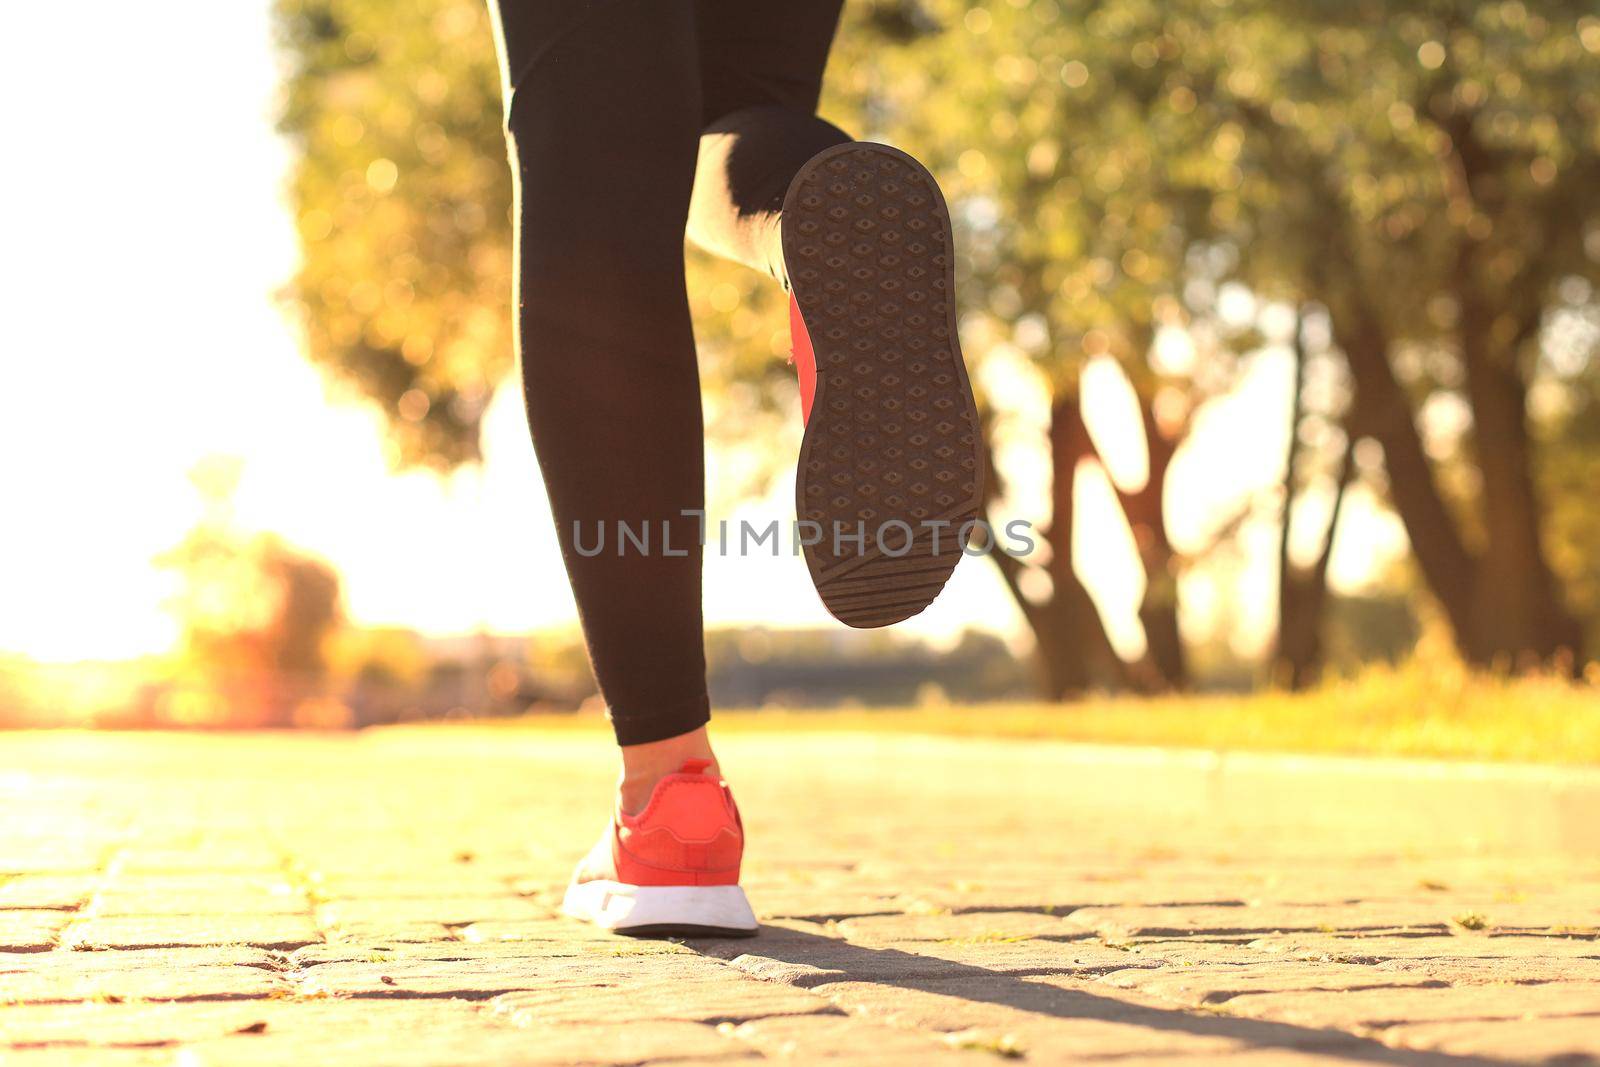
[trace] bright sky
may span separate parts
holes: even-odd
[[[282,194],[289,153],[271,128],[277,75],[265,0],[174,0],[158,5],[100,5],[90,34],[72,5],[30,4],[11,9],[0,49],[0,82],[10,149],[0,185],[5,238],[6,380],[12,399],[0,424],[4,545],[0,558],[0,649],[45,659],[116,658],[169,648],[177,631],[161,605],[171,583],[150,561],[192,526],[200,508],[187,474],[204,457],[221,454],[244,460],[237,507],[242,521],[331,560],[343,573],[348,611],[358,624],[400,624],[433,634],[466,633],[483,624],[504,633],[568,624],[575,619],[515,389],[502,390],[487,418],[485,473],[391,475],[383,460],[380,422],[370,410],[330,401],[271,296],[293,271],[297,249]],[[1194,538],[1221,503],[1278,478],[1289,361],[1264,357],[1235,396],[1218,405],[1182,461],[1206,472],[1193,500],[1169,496],[1180,538]],[[833,625],[817,600],[800,560],[707,558],[707,624]],[[1081,486],[1079,559],[1123,649],[1141,644],[1132,614],[1141,588],[1128,535],[1101,476]],[[971,625],[1018,636],[1021,621],[987,561],[965,561],[938,602],[903,629],[944,639]],[[1200,629],[1226,618],[1247,646],[1264,636],[1272,618],[1271,530],[1251,533],[1254,564],[1225,599],[1201,579],[1188,583],[1189,626]],[[1369,507],[1356,506],[1335,560],[1335,585],[1352,588],[1404,545],[1395,526]],[[793,517],[787,488],[744,510],[760,523]],[[1118,401],[1116,381],[1096,385],[1108,409]],[[1124,449],[1109,432],[1102,444],[1115,455]]]

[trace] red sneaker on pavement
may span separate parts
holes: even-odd
[[[751,936],[759,929],[755,916],[738,882],[743,843],[742,823],[726,781],[706,773],[710,760],[687,759],[679,772],[662,778],[644,809],[635,816],[616,811],[606,833],[579,865],[565,894],[563,910],[567,915],[592,922],[605,929],[636,936]]]

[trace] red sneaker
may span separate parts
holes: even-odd
[[[679,772],[662,778],[644,809],[635,816],[617,810],[607,831],[576,870],[564,897],[563,910],[569,916],[593,922],[604,929],[637,936],[751,936],[759,926],[738,881],[743,845],[742,823],[727,783],[706,773],[710,760],[687,759]]]
[[[806,425],[796,477],[796,507],[808,569],[825,607],[840,621],[855,627],[886,626],[922,611],[938,595],[960,558],[982,510],[982,462],[976,406],[958,344],[951,225],[947,207],[931,174],[904,152],[874,143],[848,143],[824,150],[805,163],[789,187],[782,210],[782,245],[791,287],[791,333]]]

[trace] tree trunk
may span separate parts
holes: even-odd
[[[1536,334],[1548,276],[1487,279],[1478,271],[1476,238],[1461,236],[1453,292],[1460,314],[1456,336],[1465,368],[1482,484],[1479,504],[1484,534],[1482,557],[1472,551],[1436,482],[1415,421],[1415,412],[1390,363],[1392,337],[1370,296],[1369,284],[1350,234],[1355,230],[1343,206],[1342,176],[1311,147],[1297,146],[1310,162],[1306,183],[1323,199],[1325,227],[1317,236],[1320,254],[1306,265],[1311,291],[1323,296],[1331,311],[1336,341],[1346,355],[1356,391],[1346,425],[1350,435],[1371,437],[1383,447],[1390,500],[1404,524],[1422,577],[1445,613],[1461,656],[1475,665],[1508,668],[1577,650],[1579,628],[1564,607],[1542,549],[1540,515],[1532,480],[1523,383],[1514,358]],[[1501,161],[1476,135],[1476,111],[1455,107],[1451,93],[1434,91],[1429,101],[1432,121],[1448,138],[1452,163],[1441,169],[1455,196],[1469,200],[1499,225],[1527,225],[1506,213]],[[1271,117],[1264,109],[1245,107],[1242,114],[1259,129],[1272,129]],[[1511,341],[1497,336],[1497,318],[1512,314]]]
[[[1526,388],[1515,366],[1516,344],[1492,348],[1492,309],[1476,302],[1461,315],[1461,349],[1466,371],[1466,392],[1473,415],[1473,438],[1481,484],[1480,509],[1485,535],[1473,605],[1472,658],[1504,668],[1524,668],[1566,656],[1574,663],[1581,638],[1580,627],[1564,606],[1543,551],[1541,511],[1533,482],[1530,444],[1526,424]]]
[[[1156,420],[1152,397],[1140,396],[1140,407],[1148,459],[1148,475],[1145,485],[1136,492],[1118,491],[1118,498],[1134,539],[1147,582],[1138,613],[1146,637],[1145,688],[1164,690],[1185,690],[1191,682],[1178,622],[1178,558],[1166,529],[1163,500],[1168,473],[1182,434],[1167,436]]]
[[[1537,341],[1542,315],[1543,281],[1524,272],[1514,279],[1485,275],[1480,239],[1469,233],[1459,236],[1451,286],[1459,312],[1457,342],[1466,377],[1466,397],[1472,413],[1472,434],[1481,488],[1477,504],[1484,534],[1472,599],[1472,620],[1467,642],[1471,659],[1503,669],[1524,668],[1563,657],[1575,668],[1581,628],[1565,608],[1544,553],[1541,511],[1533,483],[1531,449],[1527,430],[1526,387],[1517,363],[1526,346]],[[1434,117],[1452,146],[1458,193],[1503,225],[1514,223],[1506,214],[1506,188],[1493,178],[1501,164],[1497,149],[1483,140],[1471,109],[1446,109]]]
[[[1391,499],[1405,525],[1417,562],[1429,587],[1445,611],[1464,659],[1477,666],[1511,669],[1546,660],[1571,658],[1579,646],[1579,627],[1563,605],[1544,554],[1540,533],[1540,511],[1533,487],[1523,385],[1508,355],[1493,359],[1483,343],[1491,327],[1474,314],[1464,312],[1460,334],[1482,491],[1479,506],[1486,538],[1480,556],[1469,553],[1435,483],[1409,404],[1394,376],[1382,333],[1368,324],[1340,333],[1357,387],[1352,425],[1383,445]]]
[[[1282,496],[1280,531],[1277,556],[1278,578],[1278,621],[1275,647],[1271,665],[1271,681],[1276,684],[1297,690],[1298,663],[1304,641],[1305,613],[1298,597],[1299,585],[1291,569],[1290,550],[1294,500],[1297,489],[1297,468],[1301,445],[1298,430],[1304,414],[1303,396],[1306,360],[1303,314],[1297,314],[1293,344],[1294,368],[1284,472],[1281,486]]]
[[[1052,552],[1048,570],[1053,590],[1050,606],[1055,617],[1046,629],[1051,642],[1040,641],[1039,650],[1050,698],[1057,699],[1081,692],[1096,682],[1108,686],[1124,679],[1125,667],[1111,646],[1097,608],[1076,573],[1072,548],[1074,521],[1074,492],[1079,464],[1094,455],[1094,447],[1082,415],[1079,396],[1076,391],[1057,397],[1053,405],[1049,437],[1052,461],[1052,518],[1046,533]]]
[[[1369,436],[1382,445],[1389,486],[1389,496],[1406,529],[1416,561],[1430,590],[1443,608],[1459,648],[1468,659],[1472,659],[1474,589],[1477,576],[1475,562],[1467,550],[1436,483],[1411,408],[1390,364],[1388,338],[1366,308],[1352,319],[1335,315],[1335,338],[1345,353],[1354,382],[1354,394],[1347,427],[1354,436]]]
[[[1284,507],[1285,541],[1280,550],[1280,558],[1285,569],[1280,573],[1280,623],[1273,672],[1274,681],[1293,691],[1300,691],[1315,683],[1321,674],[1324,654],[1323,629],[1328,590],[1328,571],[1338,525],[1349,486],[1354,474],[1353,445],[1348,437],[1338,476],[1333,504],[1316,562],[1304,572],[1296,572],[1287,560],[1286,544],[1290,507]]]
[[[1081,694],[1094,685],[1114,686],[1126,683],[1126,667],[1114,651],[1094,603],[1074,571],[1072,552],[1073,495],[1079,463],[1094,452],[1083,421],[1076,393],[1055,400],[1049,436],[1053,466],[1051,490],[1053,512],[1050,524],[1039,531],[1050,548],[1050,561],[1046,571],[1052,582],[1051,598],[1037,603],[1024,595],[1022,585],[1023,561],[997,550],[991,555],[1035,638],[1037,666],[1042,693],[1048,700],[1062,700]],[[999,481],[986,445],[987,489],[990,504],[999,496]]]

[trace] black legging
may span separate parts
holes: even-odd
[[[685,290],[683,244],[686,231],[699,246],[783,278],[777,215],[791,178],[812,154],[849,138],[813,114],[842,0],[495,0],[513,166],[518,176],[520,351],[528,418],[595,673],[620,744],[638,744],[689,732],[709,720],[702,630],[700,520],[683,514],[704,509],[703,431],[696,354]],[[650,531],[650,552],[616,552],[617,521]],[[588,551],[603,526],[608,540],[598,555],[575,552],[575,530]],[[663,529],[674,553],[662,552]]]

